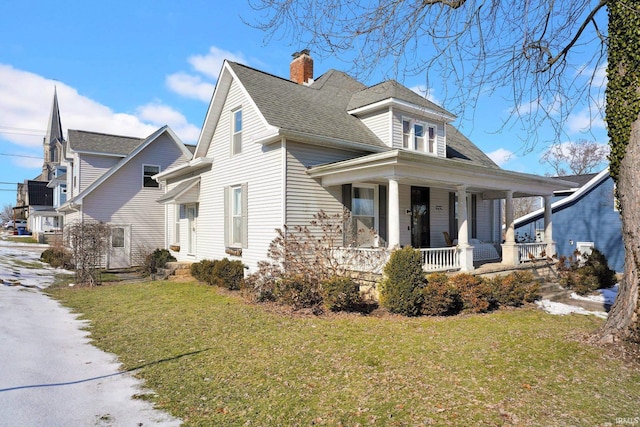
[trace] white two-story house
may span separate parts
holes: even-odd
[[[65,198],[60,198],[56,210],[62,214],[65,227],[81,222],[102,222],[110,225],[109,250],[105,261],[107,268],[124,268],[141,263],[143,255],[164,246],[164,207],[156,201],[165,191],[152,176],[187,163],[192,157],[192,153],[169,127],[164,126],[146,138],[138,138],[69,129],[63,152],[62,167],[66,169],[65,176],[51,181],[55,193],[64,194]]]
[[[342,72],[331,69],[313,81],[313,61],[306,50],[293,56],[290,79],[285,79],[230,61],[224,62],[192,160],[177,167],[165,169],[155,177],[167,190],[158,200],[165,205],[165,245],[180,260],[220,259],[224,257],[241,260],[253,272],[258,262],[265,259],[276,228],[307,224],[320,209],[330,214],[349,209],[357,229],[370,228],[376,232],[358,237],[358,246],[394,248],[408,244],[423,250],[426,270],[448,269],[471,270],[479,259],[501,258],[504,263],[518,263],[521,257],[513,232],[512,199],[516,197],[542,195],[549,206],[554,190],[569,188],[574,184],[544,177],[502,170],[451,124],[455,116],[395,81],[388,81],[368,87]],[[553,251],[550,216],[545,219],[549,229],[543,250]],[[507,232],[503,237],[501,219],[501,203],[506,200]],[[499,250],[487,255],[486,244]],[[455,243],[448,247],[446,236]]]

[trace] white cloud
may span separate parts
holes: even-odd
[[[197,127],[189,123],[183,115],[170,107],[156,102],[139,107],[135,114],[115,112],[107,106],[80,94],[77,90],[61,82],[48,79],[36,74],[21,70],[5,64],[0,64],[0,124],[1,138],[21,148],[11,148],[12,153],[40,156],[43,138],[46,130],[53,98],[54,86],[57,90],[63,129],[76,129],[139,137],[146,137],[165,124],[171,126],[184,142],[196,142],[199,133]],[[13,161],[21,166],[33,167],[32,163],[37,162],[41,166],[43,160],[21,158],[15,157]],[[27,152],[17,152],[21,149]]]
[[[510,151],[503,148],[500,148],[496,150],[487,154],[488,157],[495,162],[498,166],[502,166],[508,162],[514,157],[514,153]]]
[[[213,83],[203,81],[202,77],[197,75],[193,75],[182,72],[178,72],[167,76],[166,81],[167,87],[174,92],[185,97],[197,99],[202,101],[209,102],[212,96],[215,86]]]
[[[188,58],[188,61],[196,71],[215,80],[220,72],[223,63],[225,59],[236,62],[246,63],[246,60],[241,52],[236,54],[218,48],[212,45],[206,55],[194,55]]]
[[[166,84],[169,89],[178,94],[186,97],[200,100],[205,102],[209,102],[215,88],[215,82],[221,69],[225,59],[236,62],[247,63],[246,59],[242,53],[233,53],[219,48],[215,46],[211,46],[206,54],[202,55],[193,55],[186,59],[196,73],[190,73],[181,71],[171,74],[166,77]],[[211,79],[211,82],[205,79]]]
[[[567,120],[567,128],[570,133],[582,133],[596,129],[605,129],[605,123],[598,109],[594,107],[588,107],[576,113],[570,114]]]
[[[199,128],[194,125],[189,123],[184,115],[178,111],[166,105],[155,102],[137,108],[137,116],[143,120],[148,121],[159,127],[166,125],[172,128],[184,142],[192,142],[196,141],[199,135]]]

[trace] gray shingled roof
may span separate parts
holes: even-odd
[[[86,131],[74,130],[68,130],[68,142],[72,150],[79,152],[101,153],[121,156],[125,156],[130,153],[144,141],[144,138],[138,138],[114,135]]]
[[[309,86],[301,85],[234,62],[228,62],[269,124],[282,129],[378,147],[386,147],[378,137],[357,118],[347,113],[347,106],[354,92],[366,87],[344,73],[332,69]]]
[[[421,96],[394,80],[389,80],[379,84],[369,87],[358,92],[354,93],[347,108],[349,110],[360,108],[386,99],[393,98],[409,102],[415,105],[423,107],[450,116],[455,116],[443,108]]]
[[[358,118],[348,113],[349,110],[393,97],[449,115],[452,114],[395,81],[387,81],[369,88],[341,71],[330,70],[318,78],[309,87],[233,62],[228,63],[270,125],[286,130],[301,132],[313,135],[374,146],[378,149],[383,148],[390,149]],[[495,163],[467,138],[451,125],[447,123],[447,158],[479,164],[487,167],[500,169]]]
[[[468,161],[488,167],[493,168],[500,169],[498,165],[494,162],[481,150],[457,129],[453,126],[447,123],[446,128],[446,140],[447,146],[446,157],[449,158],[459,160]]]
[[[583,186],[593,179],[598,174],[594,173],[593,174],[573,175],[562,176],[552,177],[553,178],[577,183],[578,184],[578,188]]]

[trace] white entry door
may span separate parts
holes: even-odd
[[[188,254],[194,255],[196,251],[197,231],[197,218],[198,214],[197,209],[197,205],[187,205],[186,209],[188,224]]]
[[[129,225],[113,225],[111,228],[111,234],[109,248],[108,264],[107,268],[111,269],[126,268],[130,267],[130,248],[131,230]]]

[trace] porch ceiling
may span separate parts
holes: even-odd
[[[427,186],[454,190],[464,185],[467,192],[482,194],[483,199],[505,199],[507,191],[513,191],[513,197],[552,195],[555,190],[576,188],[577,183],[534,175],[493,168],[459,160],[442,158],[403,150],[392,150],[344,161],[315,166],[308,169],[308,174],[312,177],[320,180],[322,185],[326,187],[356,182],[385,182],[392,178],[401,184]]]

